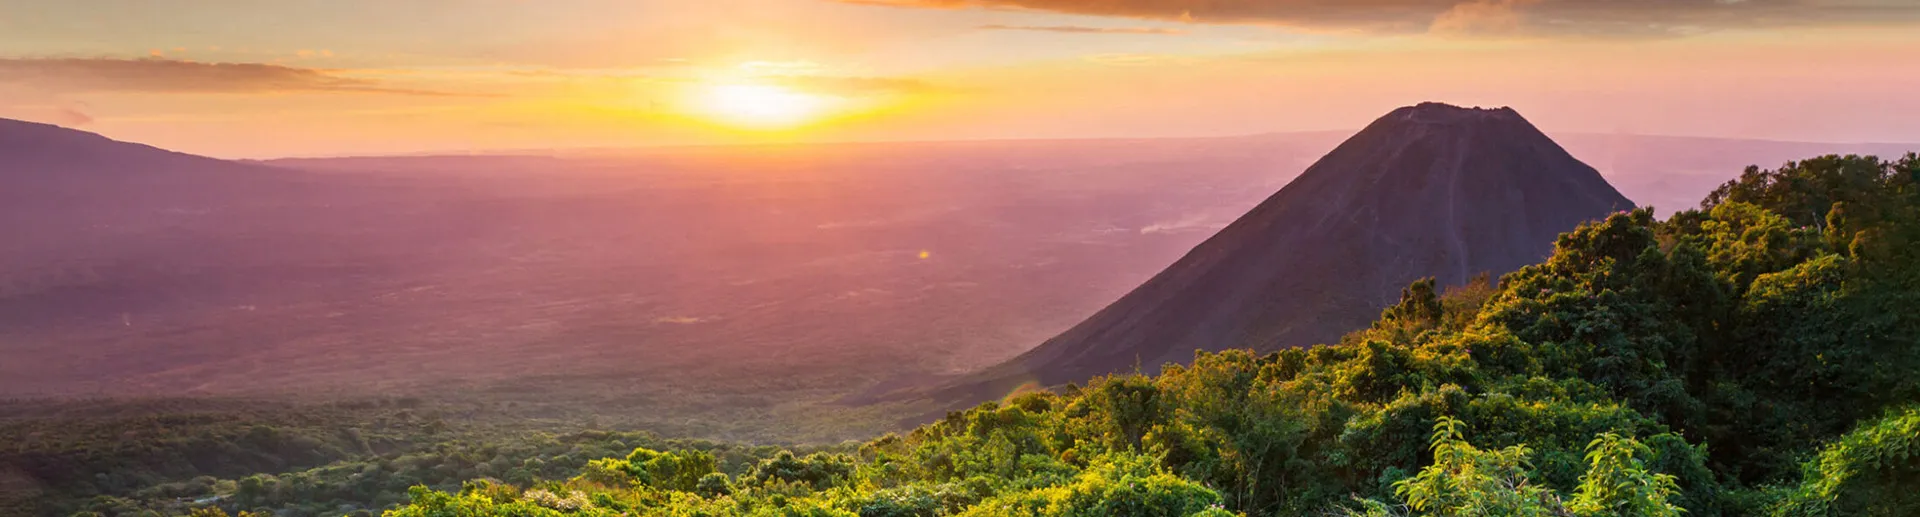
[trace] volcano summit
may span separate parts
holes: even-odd
[[[1434,276],[1441,285],[1460,285],[1479,273],[1502,274],[1548,257],[1558,234],[1632,205],[1593,168],[1579,161],[1510,108],[1484,109],[1425,103],[1396,109],[1345,141],[1289,184],[1142,285],[1084,321],[1026,353],[947,386],[939,398],[976,400],[1003,394],[1021,384],[1079,382],[1093,376],[1189,360],[1196,349],[1250,348],[1263,351],[1328,342],[1367,324],[1412,281]]]

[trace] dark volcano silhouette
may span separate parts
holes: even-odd
[[[1024,384],[1055,385],[1107,374],[1190,360],[1196,349],[1248,348],[1265,351],[1332,341],[1344,333],[1367,325],[1410,281],[1433,276],[1443,285],[1457,285],[1484,271],[1498,275],[1541,260],[1550,253],[1558,234],[1632,205],[1594,169],[1580,162],[1510,108],[1482,109],[1427,103],[1392,111],[1337,147],[1288,185],[1142,285],[1078,325],[1015,358],[935,391],[936,400],[969,403],[1003,395]]]

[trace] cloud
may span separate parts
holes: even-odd
[[[1903,0],[1329,0],[839,0],[846,3],[937,9],[1023,9],[1074,14],[1214,24],[1261,24],[1320,30],[1358,31],[1376,33],[1489,33],[1545,36],[1640,37],[1678,36],[1723,29],[1783,27],[1920,24],[1920,3]]]
[[[54,108],[51,118],[54,124],[69,127],[79,127],[92,124],[95,120],[92,116],[86,113],[79,108],[74,106],[63,106]]]
[[[1480,0],[1472,2],[1459,4],[1436,17],[1430,27],[1430,31],[1438,33],[1467,34],[1510,34],[1523,30],[1525,20],[1518,8],[1539,2],[1539,0]]]
[[[1135,27],[1112,28],[1077,26],[1036,26],[1002,25],[984,25],[977,27],[982,30],[1017,31],[1030,31],[1085,34],[1132,34],[1155,35],[1171,35],[1184,34],[1182,30],[1163,28]]]
[[[0,83],[12,83],[62,93],[105,92],[210,93],[346,92],[442,96],[463,94],[391,87],[372,80],[342,76],[334,71],[259,63],[211,63],[165,58],[122,59],[118,58],[0,58]]]
[[[19,103],[0,100],[0,117],[11,118],[45,123],[72,128],[87,126],[95,123],[95,118],[88,113],[85,105],[77,102],[37,103]]]

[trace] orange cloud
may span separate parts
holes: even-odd
[[[1473,2],[1459,4],[1435,18],[1431,26],[1431,32],[1459,34],[1508,34],[1520,31],[1524,26],[1526,21],[1519,8],[1526,5],[1538,3],[1540,0],[1481,0]]]
[[[113,58],[0,58],[0,83],[13,83],[60,93],[117,91],[176,93],[350,92],[441,96],[466,94],[389,87],[371,80],[341,76],[332,71],[257,63],[210,63],[164,58],[123,59]]]
[[[1854,4],[1821,0],[1675,0],[1653,1],[1588,0],[1376,0],[1361,2],[1342,0],[840,0],[847,3],[938,9],[986,8],[997,9],[1013,8],[1076,14],[1219,24],[1268,24],[1306,28],[1398,33],[1481,31],[1486,30],[1548,36],[1660,37],[1692,34],[1709,30],[1743,28],[1920,24],[1920,2],[1887,2]]]
[[[1025,31],[1096,34],[1128,34],[1173,35],[1182,34],[1185,32],[1176,29],[1141,27],[1108,28],[1098,27],[1070,26],[1033,26],[1001,25],[995,24],[993,25],[983,25],[977,28],[985,30]]]

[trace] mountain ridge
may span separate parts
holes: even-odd
[[[0,118],[0,155],[8,159],[0,165],[0,173],[17,173],[33,170],[72,170],[88,168],[101,172],[125,174],[130,170],[129,164],[138,163],[143,171],[167,173],[204,174],[210,169],[237,172],[293,171],[289,169],[265,164],[239,162],[170,150],[146,144],[117,140],[102,134],[45,123]]]

